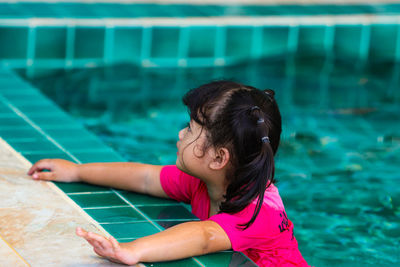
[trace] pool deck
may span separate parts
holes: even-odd
[[[26,173],[31,165],[27,160],[7,144],[4,140],[0,139],[0,196],[2,200],[0,206],[0,257],[2,266],[111,266],[116,265],[96,256],[87,242],[74,234],[75,228],[79,226],[95,232],[104,233],[103,229],[51,182],[33,181]]]

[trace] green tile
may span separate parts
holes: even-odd
[[[62,59],[66,57],[66,44],[67,42],[66,37],[67,33],[66,28],[62,27],[39,27],[36,29],[35,58],[40,59]]]
[[[118,242],[123,243],[128,243],[133,241],[137,239],[138,238],[121,238],[117,239]]]
[[[262,56],[273,56],[285,54],[287,51],[288,43],[289,27],[285,26],[265,26],[262,30]]]
[[[107,146],[98,139],[98,138],[88,136],[90,137],[86,137],[79,139],[72,138],[70,139],[57,139],[57,142],[69,151],[80,151],[83,149],[89,149],[87,150],[96,149],[104,149],[109,146]]]
[[[19,105],[15,103],[15,100],[19,101],[24,100],[28,100],[34,102],[38,102],[38,103],[42,102],[45,98],[43,95],[37,92],[33,91],[34,92],[27,90],[28,93],[24,95],[16,94],[15,92],[13,93],[4,93],[3,96],[5,96],[12,104],[18,108]]]
[[[251,52],[253,38],[252,37],[252,31],[253,27],[247,26],[231,26],[227,27],[226,34],[226,57],[249,57]]]
[[[49,151],[59,151],[60,149],[48,140],[43,138],[42,140],[26,141],[10,140],[9,143],[12,147],[18,151],[23,152],[28,152]]]
[[[152,38],[151,57],[156,58],[177,58],[178,54],[179,34],[180,27],[152,27]]]
[[[83,183],[78,182],[70,183],[63,183],[57,182],[55,183],[63,192],[68,193],[83,193],[96,192],[100,192],[109,191],[110,189],[111,188]]]
[[[25,113],[46,111],[47,110],[53,110],[58,108],[54,103],[47,100],[39,102],[34,102],[26,101],[25,99],[24,103],[21,104],[23,105],[18,105],[18,109]],[[15,103],[15,100],[12,102]]]
[[[176,225],[190,221],[193,221],[191,220],[155,220],[154,222],[158,224],[160,226],[165,229],[172,227]]]
[[[244,267],[257,266],[257,265],[240,252],[225,251],[223,252],[216,253],[195,257],[205,266],[231,266]]]
[[[145,213],[150,219],[157,220],[162,220],[191,219],[197,219],[197,217],[195,216],[184,207],[183,206],[178,204],[178,205],[156,206],[142,206],[138,207],[141,211]]]
[[[9,118],[0,117],[0,127],[4,129],[11,129],[15,127],[23,127],[29,124],[26,121],[19,117],[15,117]]]
[[[360,53],[361,33],[361,25],[337,25],[335,28],[334,54],[340,58],[344,58],[349,60],[358,59]]]
[[[200,58],[205,57],[205,58],[209,57],[213,58],[215,54],[216,29],[216,28],[215,26],[194,26],[189,28],[190,32],[188,51],[188,58]]]
[[[94,27],[77,27],[75,33],[75,44],[74,51],[75,51],[74,58],[104,58],[104,28]]]
[[[148,205],[167,204],[174,204],[178,203],[176,201],[162,198],[153,197],[148,195],[130,192],[125,191],[121,191],[121,195],[125,198],[133,205]]]
[[[91,152],[75,152],[74,155],[77,159],[78,158],[81,163],[100,162],[122,162],[126,161],[120,155],[115,152],[110,150],[111,151],[101,151],[95,152],[97,151]]]
[[[103,207],[120,206],[124,206],[128,203],[125,202],[114,193],[110,192],[111,193],[95,193],[83,194],[69,195],[69,197],[77,203],[80,207],[84,208]]]
[[[102,227],[115,238],[139,238],[147,236],[159,232],[159,231],[155,226],[148,222],[136,222],[132,223],[124,223],[106,224],[102,224]]]
[[[113,57],[114,60],[127,62],[136,61],[141,57],[141,53],[142,27],[133,28],[129,27],[124,28],[115,28],[114,31]]]
[[[325,30],[327,26],[312,26],[306,25],[308,26],[301,26],[299,30],[298,49],[297,53],[300,55],[313,54],[322,55],[326,53],[325,42]]]
[[[86,136],[92,136],[92,134],[90,133],[82,127],[83,128],[67,129],[50,129],[46,130],[46,133],[52,137],[56,139],[61,138],[77,138],[78,140],[85,137]]]
[[[0,114],[3,115],[13,115],[15,114],[9,107],[4,104],[3,105],[0,101]]]
[[[0,126],[0,136],[4,139],[8,140],[11,139],[25,139],[40,138],[44,137],[40,133],[33,128],[29,126],[23,127],[24,128],[4,129],[3,130]]]
[[[2,26],[0,29],[0,44],[1,42],[0,51],[0,59],[25,59],[27,56],[28,32],[28,27],[18,27]]]
[[[12,97],[22,97],[29,98],[33,96],[42,96],[42,94],[38,90],[31,88],[30,88],[28,84],[20,83],[18,87],[14,86],[4,85],[0,92],[3,96],[7,98]]]
[[[150,263],[152,264],[147,263],[146,266],[157,267],[196,267],[203,266],[199,264],[192,258],[187,258],[189,259],[185,259],[167,262],[160,262]]]
[[[85,212],[89,214],[95,220],[100,223],[131,222],[142,221],[146,221],[146,219],[135,210],[131,207],[127,206],[129,207],[108,208],[96,209],[85,209]]]
[[[393,25],[381,24],[379,25],[371,25],[370,47],[369,54],[369,59],[375,62],[378,61],[396,61],[396,47],[398,36],[397,38],[398,33],[399,25]],[[386,42],[382,42],[383,39]],[[392,38],[387,38],[390,36]]]
[[[60,152],[56,153],[55,152],[47,153],[31,153],[25,152],[21,154],[32,163],[32,164],[42,159],[50,158],[51,159],[63,159],[71,161],[73,161],[73,159],[65,153]]]

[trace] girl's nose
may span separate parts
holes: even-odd
[[[184,135],[185,127],[183,130],[182,128],[179,132],[179,136],[178,134],[179,137],[179,140],[182,140]]]

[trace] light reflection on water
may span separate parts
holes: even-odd
[[[289,217],[295,224],[295,232],[302,253],[310,264],[318,266],[389,266],[400,262],[400,147],[400,101],[399,66],[388,63],[378,63],[362,66],[352,66],[351,62],[338,62],[334,65],[320,58],[288,60],[264,60],[225,68],[183,69],[142,69],[132,66],[123,65],[110,68],[82,70],[33,80],[36,85],[68,112],[79,119],[105,142],[117,150],[128,160],[159,164],[171,164],[175,163],[177,133],[189,118],[179,99],[187,90],[214,79],[232,79],[261,88],[274,88],[283,116],[284,130],[277,160],[278,187],[283,198]]]

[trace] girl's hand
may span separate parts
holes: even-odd
[[[138,263],[138,258],[134,254],[134,253],[127,248],[124,247],[124,244],[119,244],[115,238],[111,236],[108,238],[102,236],[91,232],[88,232],[83,229],[79,227],[75,230],[77,235],[84,238],[89,244],[93,246],[94,250],[99,256],[104,257],[113,262],[131,265]]]
[[[33,179],[38,180],[48,180],[66,182],[75,182],[79,181],[78,170],[78,165],[72,162],[66,160],[58,159],[44,159],[35,163],[29,170],[27,174],[32,176]],[[49,170],[49,172],[43,172],[43,170]]]

